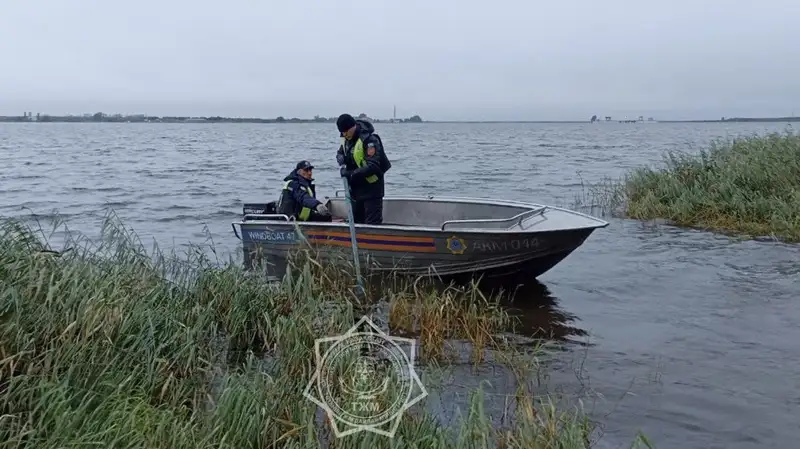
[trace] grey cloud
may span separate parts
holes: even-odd
[[[4,0],[0,7],[0,48],[4,69],[0,73],[0,114],[18,114],[22,111],[74,113],[95,111],[162,114],[287,116],[335,115],[344,110],[388,117],[394,103],[402,115],[419,114],[428,119],[583,119],[593,114],[659,115],[664,118],[717,117],[723,115],[789,115],[800,103],[800,85],[796,77],[800,63],[800,42],[794,34],[800,14],[800,3],[791,0],[634,2],[621,0],[553,2],[510,1],[290,2],[193,0],[120,2],[87,0],[61,1]]]

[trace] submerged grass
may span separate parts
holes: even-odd
[[[727,141],[716,141],[698,154],[670,152],[665,155],[665,166],[657,169],[646,167],[635,169],[618,182],[607,181],[593,189],[594,198],[618,215],[639,219],[662,219],[672,224],[757,237],[767,236],[791,242],[800,242],[800,136],[792,131],[781,134],[756,135]]]
[[[479,364],[488,350],[502,351],[513,364],[520,385],[514,398],[516,413],[497,427],[483,407],[482,389],[474,391],[460,425],[446,427],[421,404],[406,414],[394,439],[366,433],[336,439],[316,405],[301,395],[314,369],[314,338],[341,334],[357,321],[365,306],[355,303],[340,269],[300,257],[282,284],[270,287],[261,277],[232,264],[219,266],[199,251],[190,252],[180,261],[159,252],[150,255],[116,223],[109,223],[99,246],[79,239],[68,239],[69,252],[56,253],[30,227],[8,220],[0,231],[0,446],[20,448],[106,447],[195,448],[491,448],[588,448],[594,426],[579,409],[559,413],[548,399],[533,396],[523,364],[534,364],[536,358],[495,341],[495,335],[509,318],[473,289],[452,290],[437,296],[409,285],[389,293],[391,325],[419,336],[425,361],[443,361],[445,340],[458,337],[473,344],[472,363]]]

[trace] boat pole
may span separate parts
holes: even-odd
[[[353,205],[351,200],[349,184],[347,178],[343,176],[342,178],[344,187],[345,199],[347,206],[351,239],[351,243],[353,254],[353,260],[355,267],[355,271],[357,280],[358,294],[364,296],[365,292],[361,275],[360,269],[357,240],[354,219]]]

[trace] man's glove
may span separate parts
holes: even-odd
[[[345,163],[344,154],[338,152],[336,156],[337,164],[341,166],[346,164]]]
[[[340,168],[340,173],[341,177],[347,178],[349,179],[352,173],[352,171],[347,169],[347,167],[343,165]]]
[[[322,215],[329,215],[329,212],[325,205],[321,203],[315,208],[316,212]]]

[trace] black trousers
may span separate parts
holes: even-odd
[[[383,198],[371,198],[373,199],[357,200],[352,202],[353,206],[354,222],[359,224],[380,225],[383,221],[382,214]]]
[[[333,217],[329,213],[328,215],[324,215],[320,214],[315,211],[312,211],[307,221],[312,222],[331,222]]]

